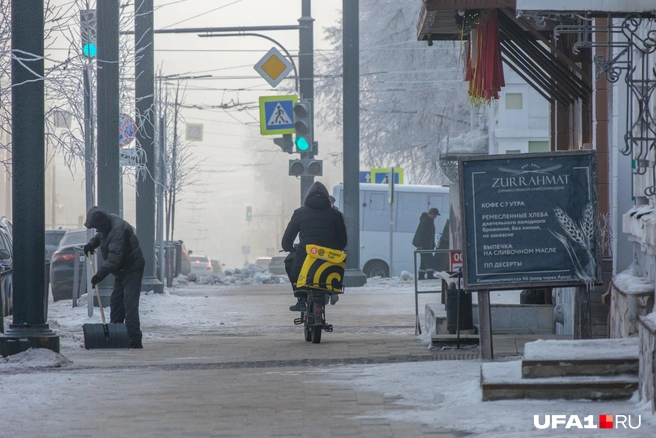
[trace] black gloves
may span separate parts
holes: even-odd
[[[91,279],[91,283],[93,288],[94,287],[99,283],[101,282],[101,279],[96,275],[94,275]]]
[[[93,246],[89,243],[88,243],[84,246],[83,251],[87,256],[94,254],[94,250]]]

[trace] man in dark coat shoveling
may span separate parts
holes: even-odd
[[[309,189],[302,207],[295,210],[282,238],[282,249],[291,253],[285,262],[291,284],[296,283],[300,274],[306,255],[305,245],[313,244],[343,251],[347,243],[347,235],[343,216],[339,211],[331,207],[330,197],[326,188],[322,183],[317,181]],[[300,311],[305,309],[305,303],[299,298],[297,304],[289,308],[293,311]],[[299,243],[294,252],[294,241],[299,235]],[[338,296],[334,294],[332,303],[336,302]]]
[[[138,240],[131,225],[117,215],[108,213],[98,206],[91,208],[88,212],[85,227],[89,229],[95,228],[98,232],[84,247],[84,251],[89,257],[99,246],[104,260],[91,280],[94,287],[110,274],[114,275],[115,279],[112,294],[110,300],[110,323],[125,323],[130,340],[130,348],[142,348],[142,333],[140,329],[139,312],[139,303],[142,279],[145,266],[145,261]]]

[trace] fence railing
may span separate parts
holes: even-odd
[[[451,254],[462,252],[458,249],[436,249],[434,250],[414,250],[414,276],[415,320],[415,335],[421,334],[421,324],[419,318],[419,295],[424,294],[441,293],[441,301],[443,305],[445,301],[444,292],[449,284],[440,275],[441,272],[448,272],[450,267]],[[420,289],[420,274],[424,274],[427,279],[435,279],[440,281],[436,283],[430,282],[429,286],[439,285],[439,289]],[[443,255],[443,257],[435,257],[438,255]]]

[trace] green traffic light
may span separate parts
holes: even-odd
[[[83,45],[83,52],[84,56],[88,57],[95,58],[97,54],[97,48],[95,44],[93,43],[87,43]]]
[[[308,150],[310,146],[307,140],[303,137],[297,137],[295,141],[296,146],[299,151],[306,151]]]

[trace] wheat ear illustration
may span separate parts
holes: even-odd
[[[576,273],[580,278],[588,282],[594,274],[596,267],[596,261],[594,256],[591,251],[592,247],[594,233],[593,210],[592,204],[588,203],[585,208],[580,228],[561,208],[555,208],[554,211],[561,227],[569,238],[550,230],[555,237],[561,242],[567,251],[570,258],[574,265]],[[586,252],[589,260],[589,265],[584,268],[578,258],[570,240],[581,245]]]
[[[591,281],[592,277],[587,273],[585,269],[582,265],[579,259],[567,238],[559,233],[549,230],[553,236],[554,236],[560,241],[567,252],[569,257],[573,264],[574,269],[577,277],[587,282]]]
[[[581,224],[581,229],[585,237],[589,242],[593,240],[594,236],[594,231],[593,211],[593,207],[591,203],[586,205],[586,206],[582,223]]]
[[[578,243],[584,247],[587,247],[585,240],[584,234],[581,230],[569,216],[560,208],[556,208],[555,211],[556,216],[560,224],[563,229],[572,240]]]

